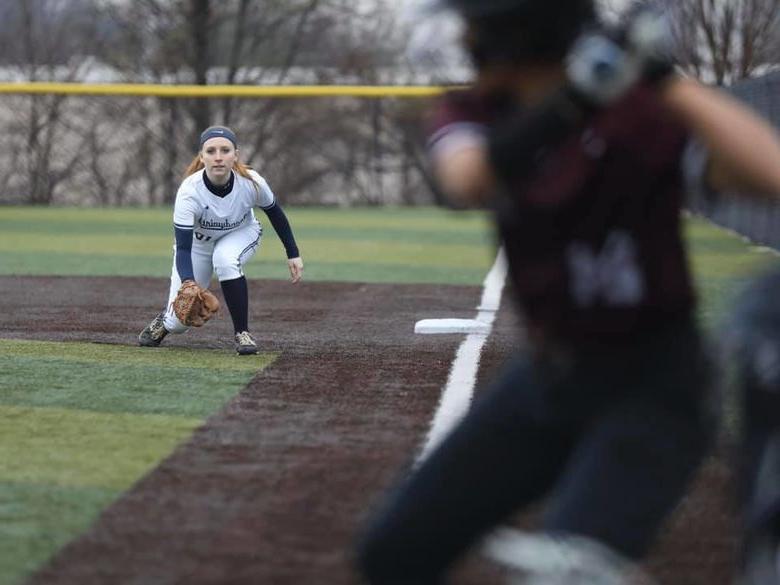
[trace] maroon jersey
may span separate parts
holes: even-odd
[[[688,137],[684,129],[673,121],[652,90],[639,87],[615,105],[596,114],[560,144],[541,155],[533,173],[521,183],[505,188],[495,197],[495,212],[500,237],[506,250],[515,292],[531,332],[545,338],[574,344],[621,343],[652,328],[690,315],[695,302],[681,234],[680,215],[683,194],[682,155]],[[444,98],[435,117],[432,148],[446,148],[446,142],[461,133],[461,141],[468,132],[478,141],[480,128],[486,133],[491,124],[501,123],[501,107],[462,93]]]

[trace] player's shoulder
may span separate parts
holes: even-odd
[[[436,100],[431,111],[429,122],[430,130],[434,132],[444,127],[457,123],[472,122],[481,123],[484,117],[480,101],[472,90],[462,89],[464,90],[452,90],[445,93]]]
[[[446,92],[439,97],[434,106],[433,115],[444,122],[451,121],[468,121],[489,124],[506,113],[507,109],[515,103],[507,93],[494,91],[490,92],[480,91],[474,88],[458,88]]]
[[[640,84],[600,117],[599,123],[606,134],[612,137],[613,141],[625,148],[638,150],[644,153],[643,157],[652,159],[654,152],[659,159],[665,160],[679,152],[689,138],[689,132],[666,107],[656,89],[645,84]]]
[[[249,167],[248,173],[252,180],[258,184],[262,185],[266,185],[267,183],[266,179],[262,176],[255,170]]]
[[[199,185],[204,185],[203,176],[203,171],[196,171],[183,179],[181,183],[179,188],[179,192],[186,193],[192,193],[196,191]]]
[[[471,88],[450,90],[438,98],[434,105],[428,120],[428,128],[429,142],[435,142],[443,136],[457,132],[464,132],[472,134],[484,132],[507,112],[509,105],[505,95],[481,92]]]
[[[612,107],[607,109],[606,118],[621,119],[625,121],[624,127],[629,130],[639,125],[652,125],[660,124],[664,127],[680,129],[682,126],[664,103],[662,98],[657,89],[647,84],[638,84],[621,99],[616,102]]]
[[[179,187],[176,196],[177,200],[190,199],[197,199],[199,195],[199,190],[206,187],[203,179],[202,172],[198,171],[184,178]]]
[[[244,187],[251,187],[255,188],[266,184],[266,180],[258,173],[253,169],[247,168],[246,176],[234,171],[235,180],[240,185]]]

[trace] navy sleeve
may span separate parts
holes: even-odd
[[[299,257],[299,251],[294,238],[291,227],[285,214],[281,207],[276,203],[270,207],[262,209],[269,219],[273,227],[283,244],[285,248],[288,259]]]
[[[175,258],[176,268],[182,282],[186,280],[194,280],[194,274],[191,255],[193,236],[193,229],[183,229],[177,226],[174,226],[176,245],[176,256]]]

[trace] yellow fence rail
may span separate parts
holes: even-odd
[[[286,98],[305,97],[328,97],[343,96],[369,98],[404,97],[430,97],[442,93],[446,88],[433,86],[377,86],[323,85],[311,86],[297,85],[275,86],[225,85],[191,85],[82,83],[24,82],[0,83],[0,94],[41,94],[127,96],[145,96],[179,98],[207,98],[230,97],[252,98],[263,97],[282,97]]]

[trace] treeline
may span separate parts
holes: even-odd
[[[283,201],[298,204],[415,204],[436,202],[424,161],[424,100],[334,98],[330,99],[192,99],[36,96],[0,95],[0,123],[10,147],[0,150],[0,203],[115,205],[154,205],[171,203],[182,172],[195,152],[199,130],[213,123],[232,125],[241,137],[242,157],[266,176]],[[14,80],[276,85],[294,83],[335,84],[437,83],[464,81],[439,62],[409,59],[410,29],[401,21],[396,0],[76,0],[6,0],[0,3],[0,80]],[[780,27],[776,26],[780,0],[650,0],[676,15],[675,43],[681,63],[693,74],[722,84],[755,73],[768,64],[780,62],[776,52]],[[427,44],[435,49],[441,40],[433,28]]]
[[[295,203],[362,204],[431,202],[423,160],[420,117],[425,104],[413,101],[349,99],[191,99],[67,97],[53,96],[8,96],[0,98],[0,122],[15,147],[0,154],[0,201],[8,203],[138,205],[171,203],[182,171],[194,154],[200,129],[215,123],[233,125],[241,138],[242,157],[266,175],[283,200]],[[112,2],[92,0],[12,0],[3,4],[0,37],[6,76],[14,79],[76,81],[91,79],[147,83],[242,84],[275,85],[300,82],[303,75],[308,83],[387,83],[388,70],[401,82],[414,72],[404,64],[403,37],[394,4],[385,0],[191,0]]]

